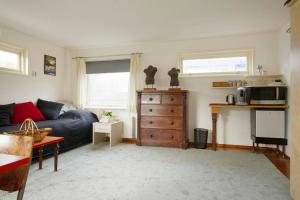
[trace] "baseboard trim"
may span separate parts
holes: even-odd
[[[241,145],[225,144],[217,144],[217,147],[221,148],[230,149],[237,149],[252,150],[252,146]],[[136,144],[136,138],[122,138],[122,143],[135,144]],[[193,142],[189,142],[189,143],[188,147],[191,148],[195,148],[195,147]],[[211,147],[212,145],[213,144],[209,143],[208,142],[207,147]]]
[[[230,149],[239,149],[248,150],[252,150],[252,146],[242,145],[225,144],[217,144],[218,149],[219,148]],[[195,146],[193,142],[190,142],[189,145],[190,148],[195,148]],[[213,144],[209,143],[208,142],[207,147],[211,147],[212,145]]]
[[[244,150],[253,151],[253,147],[252,146],[244,145],[225,144],[217,144],[217,146],[218,148],[227,149]],[[266,147],[259,147],[258,151],[266,151],[264,150],[271,151],[277,151],[277,149],[276,148]],[[189,148],[195,148],[194,143],[192,142],[189,143]],[[284,156],[286,159],[290,159],[290,157],[286,154],[284,154]],[[208,142],[207,147],[211,147],[212,145],[213,144],[209,143]],[[283,153],[280,149],[279,152],[279,153]]]
[[[122,138],[122,143],[132,144],[136,144],[136,138]]]
[[[244,145],[226,144],[217,144],[217,146],[218,148],[229,149],[244,150],[253,151],[253,147],[252,146]],[[122,143],[132,144],[136,144],[136,138],[122,138]],[[268,150],[272,151],[276,151],[276,148],[266,147],[259,147],[259,151]],[[188,147],[191,148],[195,148],[194,143],[190,141]],[[290,157],[288,155],[284,154],[284,157],[288,159],[290,159]],[[213,144],[209,143],[208,142],[207,147],[211,147],[212,145]],[[282,153],[282,151],[279,152]]]

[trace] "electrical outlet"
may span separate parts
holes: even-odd
[[[37,72],[36,71],[32,71],[32,76],[35,77],[37,76]]]

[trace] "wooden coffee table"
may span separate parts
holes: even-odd
[[[46,136],[41,142],[35,143],[33,145],[33,149],[38,149],[39,153],[39,169],[42,169],[43,153],[43,148],[48,145],[53,144],[54,144],[54,171],[57,171],[58,160],[59,146],[59,142],[64,140],[64,137],[60,137]]]
[[[26,165],[27,164],[30,162],[30,158],[29,157],[21,156],[12,155],[6,154],[1,154],[0,152],[0,172],[8,171],[15,168]]]

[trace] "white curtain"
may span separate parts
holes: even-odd
[[[141,54],[137,53],[133,53],[135,54],[131,54],[130,69],[130,75],[129,94],[129,111],[132,112],[136,112],[136,90],[137,90],[141,89],[140,84],[141,63]]]
[[[76,102],[76,106],[83,109],[86,105],[87,83],[86,66],[86,64],[85,59],[81,58],[77,58],[76,60],[77,74],[77,87]]]

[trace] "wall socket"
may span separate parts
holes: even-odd
[[[35,77],[37,76],[37,72],[36,71],[32,71],[32,76]]]

